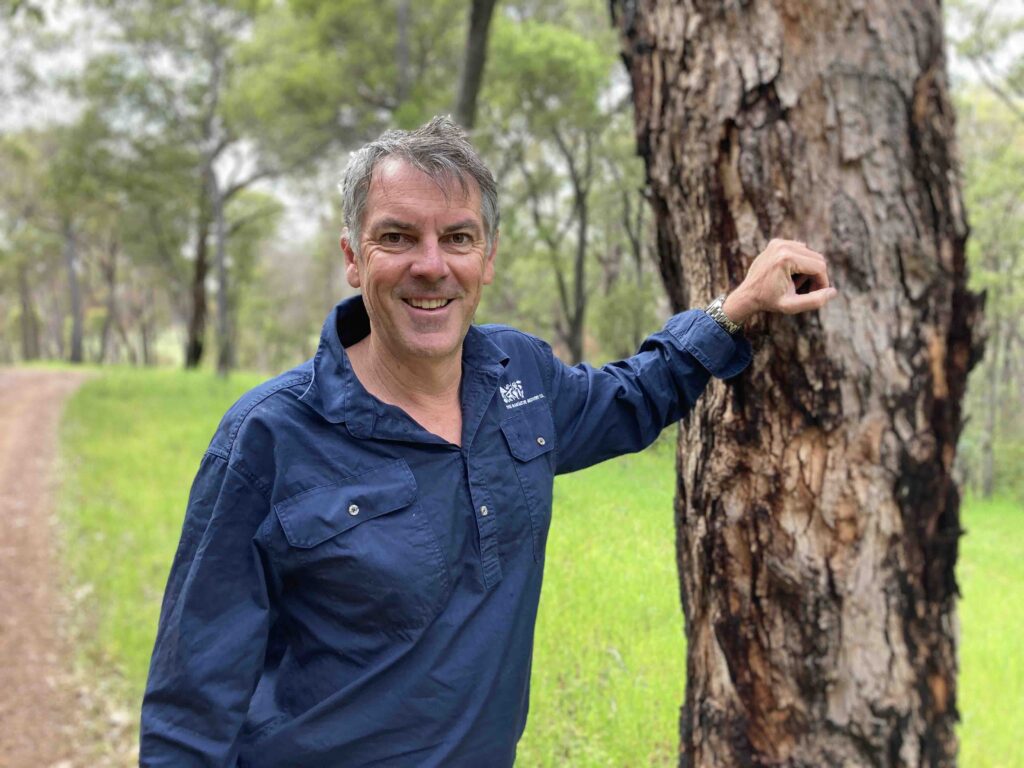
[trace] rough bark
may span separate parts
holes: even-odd
[[[490,25],[497,0],[471,0],[470,17],[456,106],[456,120],[468,131],[474,127],[477,108],[478,95],[482,84],[487,52]]]
[[[749,328],[756,354],[751,369],[731,384],[713,383],[681,429],[678,461],[677,550],[688,643],[687,690],[680,721],[682,766],[948,766],[956,760],[956,554],[959,534],[959,495],[952,472],[967,373],[981,352],[972,332],[981,302],[967,290],[964,246],[967,230],[960,195],[952,109],[948,101],[939,4],[922,0],[612,1],[633,86],[639,151],[644,158],[656,220],[660,270],[674,308],[697,306],[739,283],[751,259],[775,236],[804,240],[826,253],[839,295],[820,315],[759,317]]]

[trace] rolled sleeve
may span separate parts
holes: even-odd
[[[683,417],[691,408],[705,388],[710,377],[729,378],[738,375],[751,362],[751,347],[744,338],[730,336],[703,310],[690,310],[670,318],[664,329],[647,338],[633,357],[595,369],[585,364],[569,367],[553,358],[551,388],[554,415],[558,432],[557,472],[573,471],[621,454],[641,450],[654,441],[665,427]]]

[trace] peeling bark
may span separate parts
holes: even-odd
[[[752,259],[773,236],[803,240],[826,254],[839,295],[820,315],[758,317],[748,328],[756,355],[751,369],[732,384],[713,383],[681,429],[678,461],[677,552],[688,642],[687,691],[680,721],[680,766],[949,766],[956,761],[956,629],[954,568],[959,534],[959,494],[952,473],[967,374],[981,352],[973,332],[982,304],[966,287],[965,223],[954,143],[954,117],[947,95],[940,4],[921,0],[754,0],[725,2],[612,1],[634,92],[638,148],[645,162],[657,229],[660,272],[675,310],[698,305],[738,284]]]

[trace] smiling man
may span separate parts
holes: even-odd
[[[798,312],[821,308],[833,295],[823,257],[798,243],[774,240],[753,263],[743,283],[727,297],[674,317],[630,359],[598,369],[563,365],[544,342],[508,327],[471,324],[483,289],[495,276],[499,216],[495,181],[457,126],[442,117],[413,132],[390,131],[354,154],[342,184],[347,228],[341,242],[348,282],[362,294],[340,303],[327,319],[315,358],[249,392],[226,414],[199,466],[168,583],[142,711],[140,763],[146,766],[511,766],[527,717],[533,632],[541,586],[554,477],[645,446],[690,408],[712,376],[727,378],[742,372],[751,356],[739,326],[755,311]]]

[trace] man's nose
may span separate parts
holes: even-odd
[[[410,271],[413,276],[434,281],[440,280],[448,276],[450,271],[446,259],[446,255],[439,242],[436,238],[424,238],[421,242]]]

